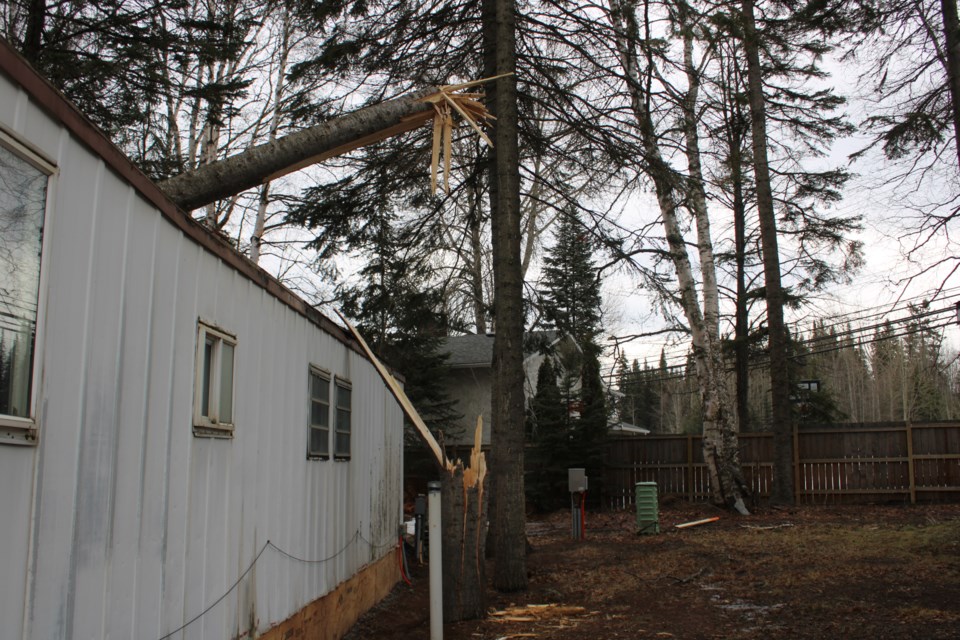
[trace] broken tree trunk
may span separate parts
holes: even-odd
[[[160,183],[161,187],[176,204],[189,211],[259,185],[320,161],[418,127],[434,116],[433,106],[421,100],[437,89],[429,89],[379,103],[248,149],[222,160],[203,165]]]
[[[492,118],[480,101],[482,93],[457,92],[495,79],[494,77],[456,85],[448,85],[419,91],[358,110],[251,148],[224,159],[206,164],[162,182],[160,186],[179,207],[189,211],[234,195],[306,167],[417,128],[433,118],[435,122],[432,179],[435,190],[442,142],[444,154],[445,180],[449,181],[450,159],[454,112],[486,142],[491,142],[480,126]]]
[[[486,614],[485,584],[485,542],[487,531],[487,512],[486,471],[484,455],[480,450],[482,435],[482,418],[478,418],[473,449],[469,466],[465,467],[459,459],[442,479],[442,542],[444,595],[443,602],[443,616],[445,623],[481,618]]]
[[[484,617],[486,612],[485,549],[487,523],[486,460],[481,448],[482,432],[482,417],[478,419],[469,464],[448,459],[397,381],[377,358],[357,330],[338,312],[339,316],[373,364],[416,429],[418,434],[432,452],[441,472],[441,520],[444,594],[443,603],[445,623]]]

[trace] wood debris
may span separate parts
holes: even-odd
[[[782,523],[784,524],[766,526],[752,525],[741,525],[742,528],[753,530],[770,530],[791,527],[795,526],[791,523]]]
[[[531,605],[511,607],[503,610],[490,612],[490,616],[492,620],[500,622],[535,622],[550,619],[594,615],[595,612],[588,612],[585,607],[554,604],[529,604]]]
[[[440,467],[452,473],[454,465],[446,456],[438,443],[396,380],[374,354],[363,338],[356,329],[340,312],[335,310],[338,316],[359,344],[382,378],[400,405],[404,413],[413,424],[419,436],[431,451]]]
[[[718,516],[709,518],[675,525],[675,529],[682,529],[689,528],[718,521],[721,518]]]

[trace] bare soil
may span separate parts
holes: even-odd
[[[444,625],[444,638],[490,640],[529,638],[571,640],[589,638],[775,639],[866,638],[903,639],[960,639],[960,505],[803,507],[781,510],[763,507],[747,518],[711,508],[677,501],[661,506],[660,535],[637,535],[632,512],[587,514],[587,540],[571,540],[569,511],[529,519],[528,591],[513,593],[488,592],[489,615],[484,619]],[[400,583],[382,603],[362,617],[348,635],[348,640],[429,639],[428,567],[412,567],[413,586]],[[717,522],[678,531],[673,525],[720,515]]]

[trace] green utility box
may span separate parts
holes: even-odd
[[[659,514],[657,486],[656,482],[640,482],[635,484],[635,496],[637,525],[638,533],[643,534],[659,534]]]

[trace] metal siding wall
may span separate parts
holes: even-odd
[[[260,632],[283,620],[387,552],[399,522],[401,492],[402,417],[399,409],[369,363],[188,239],[59,126],[28,101],[26,95],[0,75],[0,120],[58,164],[47,227],[44,270],[46,311],[42,328],[41,442],[38,447],[0,447],[0,536],[2,540],[0,606],[5,636],[41,639],[159,638],[192,619],[225,593],[268,541],[306,560],[336,557],[325,563],[301,564],[267,548],[256,567],[226,599],[175,638],[221,639],[246,633],[252,622]],[[234,439],[195,438],[191,433],[197,317],[212,322],[237,335]],[[309,363],[317,364],[353,382],[353,455],[351,461],[306,461]]]
[[[31,498],[34,492],[34,481],[38,456],[37,449],[11,446],[0,446],[0,482],[3,489],[0,493],[0,538],[3,542],[0,558],[0,614],[3,632],[13,638],[21,638],[28,581],[27,571],[31,550],[30,542]],[[23,131],[25,114],[28,105],[26,95],[0,74],[0,123],[14,131]]]

